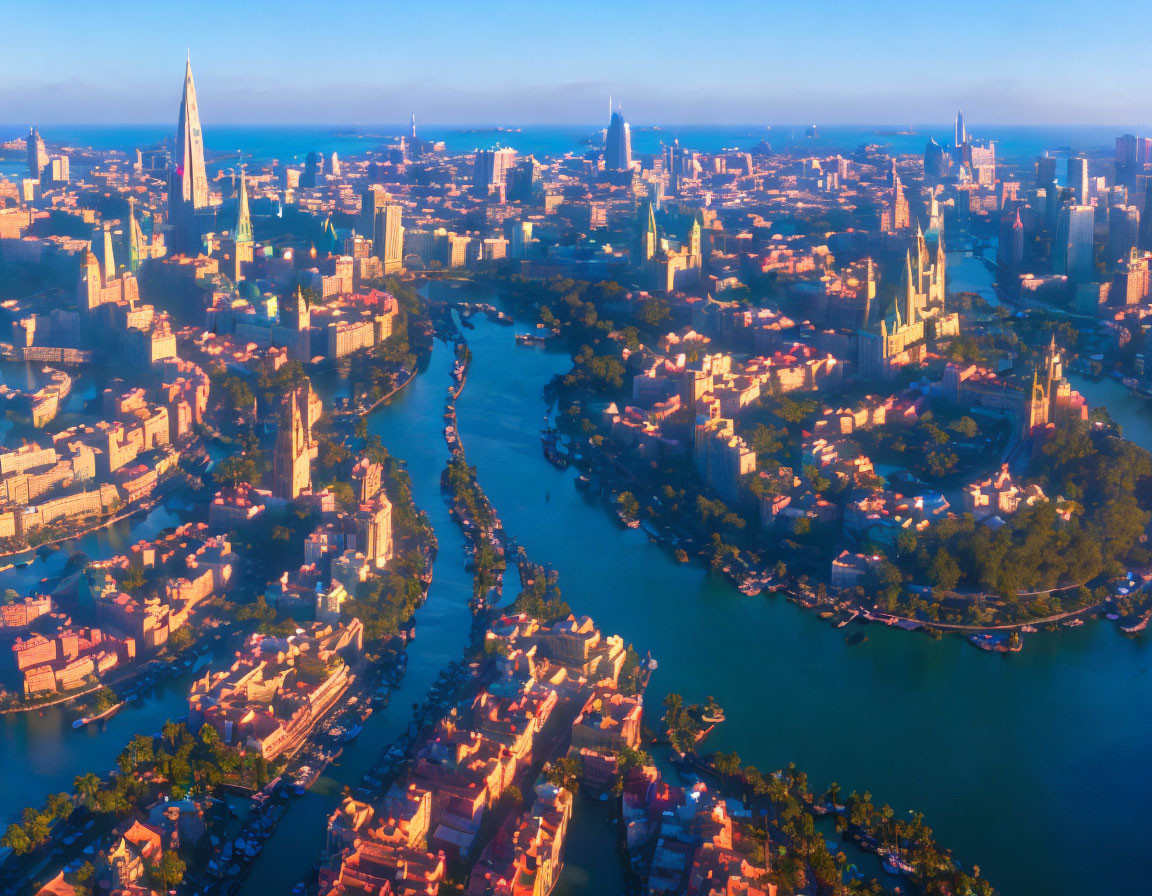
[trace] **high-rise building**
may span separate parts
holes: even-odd
[[[1060,209],[1053,258],[1056,273],[1066,275],[1077,283],[1093,282],[1095,275],[1094,242],[1094,210],[1090,205],[1063,205]]]
[[[477,189],[485,193],[493,187],[505,185],[508,172],[514,165],[516,161],[516,151],[510,148],[497,148],[492,150],[479,150],[475,153],[473,181]]]
[[[954,145],[958,148],[962,147],[968,142],[963,112],[959,110],[956,115],[954,133]]]
[[[1109,229],[1107,265],[1111,268],[1117,267],[1127,259],[1131,250],[1137,246],[1139,236],[1140,218],[1139,208],[1132,205],[1118,205],[1110,207],[1108,215],[1108,225]]]
[[[323,172],[324,162],[324,158],[322,154],[316,151],[310,151],[306,157],[305,165],[303,173],[300,179],[300,186],[305,189],[316,188],[318,185]]]
[[[946,155],[943,148],[935,140],[930,138],[924,152],[924,166],[925,178],[930,181],[939,181],[944,173],[946,165]]]
[[[605,139],[605,167],[609,170],[622,171],[632,169],[632,157],[630,133],[630,127],[623,117],[621,111],[618,109],[612,113]]]
[[[32,180],[40,181],[42,174],[49,163],[49,159],[44,142],[37,129],[32,127],[27,138],[27,153],[29,176]]]
[[[209,191],[204,156],[204,147],[195,88],[189,59],[187,63],[176,133],[176,149],[174,163],[169,172],[168,199],[168,217],[173,229],[173,249],[186,253],[196,249],[201,238],[196,218],[198,211],[209,205]]]
[[[1125,134],[1115,138],[1115,183],[1131,187],[1137,172],[1138,144],[1138,138],[1132,134]]]
[[[1073,191],[1074,202],[1079,205],[1088,205],[1089,197],[1088,164],[1085,157],[1069,157],[1067,164],[1067,187]]]
[[[376,216],[373,238],[376,255],[381,259],[384,273],[397,273],[403,266],[403,243],[402,206],[388,203]]]
[[[1056,165],[1057,161],[1055,157],[1046,154],[1037,158],[1036,163],[1036,187],[1048,190],[1055,184],[1056,178]]]

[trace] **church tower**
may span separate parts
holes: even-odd
[[[306,490],[310,489],[311,435],[304,416],[307,410],[308,385],[291,389],[281,418],[274,453],[273,490],[277,497],[293,500]],[[304,408],[301,407],[301,389],[304,395]]]

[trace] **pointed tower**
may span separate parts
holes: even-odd
[[[917,295],[913,280],[913,272],[910,252],[906,252],[906,262],[903,274],[904,298],[904,305],[903,320],[906,325],[911,326],[916,320]]]
[[[174,247],[177,251],[188,252],[195,249],[199,241],[195,218],[198,210],[206,208],[209,203],[209,191],[204,156],[204,147],[195,88],[189,58],[187,63],[176,133],[175,153],[169,175],[168,214],[174,233]]]
[[[103,282],[106,285],[116,278],[116,266],[113,243],[113,237],[110,225],[105,223],[102,229],[102,237],[100,249],[101,274]]]
[[[136,217],[135,211],[136,197],[129,197],[129,204],[130,208],[128,218],[124,226],[123,234],[125,258],[128,269],[134,273],[138,271],[144,251],[144,238]]]
[[[694,257],[699,258],[701,254],[702,231],[699,216],[694,216],[692,225],[689,236],[689,254]]]
[[[650,200],[647,205],[647,217],[646,226],[641,241],[641,252],[644,262],[649,262],[656,256],[658,244],[658,235],[654,213],[654,208]]]

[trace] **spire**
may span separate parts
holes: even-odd
[[[189,52],[176,131],[175,153],[169,181],[168,200],[170,223],[175,227],[177,247],[182,250],[191,249],[199,239],[194,219],[197,211],[209,205],[209,194],[204,155],[204,146]]]
[[[143,236],[135,215],[136,198],[133,196],[128,199],[130,208],[128,219],[124,227],[123,235],[128,268],[134,273],[138,270],[143,252]]]
[[[246,184],[246,174],[242,169],[239,191],[239,198],[237,220],[234,232],[234,240],[238,243],[252,243],[253,235]]]

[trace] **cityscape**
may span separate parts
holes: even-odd
[[[679,124],[614,91],[594,124],[424,124],[417,104],[401,124],[237,125],[212,52],[205,83],[196,45],[146,73],[171,99],[161,125],[20,120],[0,124],[0,834],[0,892],[14,896],[124,894],[819,896],[1146,893],[1142,818],[1152,794],[1148,623],[1152,617],[1152,369],[1144,362],[1152,295],[1152,139],[1135,126],[983,121],[977,108],[937,108],[938,124]]]

